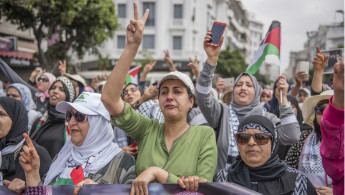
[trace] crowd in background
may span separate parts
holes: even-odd
[[[212,32],[207,32],[203,41],[207,59],[200,72],[198,60],[190,58],[189,66],[193,74],[192,79],[184,73],[178,72],[167,50],[163,53],[171,71],[158,82],[147,87],[146,78],[157,62],[153,60],[142,68],[141,75],[138,83],[125,83],[127,73],[135,57],[142,40],[146,20],[149,14],[149,9],[139,18],[136,4],[134,4],[134,17],[127,26],[127,43],[115,67],[110,75],[104,75],[102,82],[95,76],[89,86],[81,76],[67,73],[66,61],[60,61],[59,76],[36,68],[32,73],[28,82],[16,79],[20,82],[3,82],[3,91],[0,104],[1,181],[14,193],[21,193],[25,186],[52,185],[75,185],[75,195],[86,184],[132,184],[131,194],[148,194],[148,184],[152,182],[167,183],[177,183],[187,191],[197,191],[200,183],[211,182],[232,182],[263,194],[344,194],[344,59],[334,65],[333,86],[323,86],[323,71],[329,56],[324,56],[317,46],[313,63],[313,77],[310,86],[306,86],[308,75],[303,72],[296,72],[294,84],[290,84],[283,75],[279,75],[272,86],[264,85],[251,74],[243,73],[237,76],[232,87],[225,87],[223,79],[215,74],[223,37],[218,47],[207,44],[212,38]]]

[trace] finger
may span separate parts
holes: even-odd
[[[11,181],[7,180],[3,180],[3,184],[7,186],[9,186],[11,183]]]
[[[326,57],[325,55],[324,61],[325,63],[328,62],[328,58],[330,57],[328,54]]]
[[[154,61],[152,65],[152,68],[156,65],[157,61]]]
[[[194,179],[194,191],[196,192],[198,190],[199,186],[199,177],[196,176]]]
[[[322,53],[319,47],[317,45],[316,47],[317,53]]]
[[[193,177],[190,177],[189,182],[189,191],[194,191],[195,187],[194,186],[194,181]]]
[[[183,182],[182,179],[178,179],[178,183],[181,188],[185,189],[186,187]]]
[[[219,46],[217,47],[221,47],[223,43],[224,37],[223,35],[220,40]]]
[[[23,135],[27,144],[29,148],[34,148],[34,146],[31,139],[30,138],[26,133],[23,133]]]
[[[130,195],[134,195],[135,192],[134,185],[132,182],[131,188]]]
[[[19,158],[20,163],[25,164],[29,163],[24,159],[26,158],[23,158],[22,154]]]
[[[184,182],[186,191],[189,191],[190,190],[189,179],[187,178],[183,180],[185,181]]]
[[[197,55],[195,55],[195,62],[197,62]]]
[[[63,65],[61,60],[59,60],[59,65]]]
[[[138,14],[138,8],[137,3],[134,2],[133,4],[134,8],[134,19],[137,20],[139,19]]]
[[[141,20],[143,23],[144,21],[144,25],[146,23],[149,13],[149,9],[146,9],[144,14]]]
[[[192,62],[193,62],[193,60],[190,56],[189,58],[189,61]]]
[[[199,183],[206,183],[209,182],[205,179],[199,179]]]
[[[142,187],[143,189],[142,194],[147,195],[148,195],[148,185],[144,183],[143,185],[142,183]]]

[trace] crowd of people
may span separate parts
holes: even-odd
[[[140,20],[136,3],[134,3],[134,17],[127,26],[127,43],[116,65],[110,74],[101,83],[96,76],[90,85],[79,75],[68,74],[66,70],[66,61],[60,61],[59,71],[62,75],[57,75],[36,69],[32,73],[28,82],[17,82],[8,84],[5,89],[6,97],[0,97],[0,107],[1,183],[16,193],[22,193],[25,186],[53,185],[75,185],[74,195],[86,184],[131,184],[131,194],[148,194],[148,184],[153,182],[164,183],[175,183],[185,190],[193,192],[198,191],[200,183],[211,182],[232,182],[262,194],[344,194],[344,59],[334,65],[333,88],[326,91],[322,86],[323,71],[329,56],[324,56],[319,48],[313,61],[314,70],[311,87],[305,86],[308,76],[303,72],[296,73],[294,85],[289,84],[284,75],[280,75],[274,83],[273,89],[261,84],[252,74],[242,73],[235,79],[232,89],[224,89],[224,81],[215,74],[223,38],[218,46],[208,45],[213,36],[210,31],[206,33],[203,43],[207,58],[200,72],[197,57],[188,64],[194,76],[194,80],[185,74],[177,71],[168,51],[164,51],[170,72],[158,82],[146,87],[146,77],[156,64],[153,60],[143,68],[139,83],[125,83],[126,76],[142,42],[144,29],[149,13],[148,8]]]

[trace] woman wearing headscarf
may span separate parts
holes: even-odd
[[[286,156],[285,160],[288,165],[299,170],[304,173],[318,190],[322,190],[328,194],[333,194],[332,185],[332,180],[326,173],[323,167],[320,151],[320,148],[322,137],[320,125],[321,118],[323,117],[323,110],[327,107],[329,103],[329,99],[333,93],[333,91],[323,91],[320,95],[309,97],[303,104],[302,110],[304,115],[304,119],[312,128],[306,131],[302,132],[300,141],[296,144],[292,145]]]
[[[49,103],[46,112],[41,119],[35,121],[31,130],[31,134],[30,135],[31,139],[35,141],[40,145],[46,148],[52,159],[58,153],[63,146],[66,141],[68,136],[68,132],[67,127],[65,123],[65,114],[57,111],[55,107],[59,102],[64,101],[72,102],[75,97],[75,90],[72,82],[66,77],[60,75],[52,85],[49,90]]]
[[[25,107],[28,113],[28,130],[31,130],[32,125],[36,119],[42,116],[42,115],[40,112],[36,111],[36,106],[32,98],[30,89],[26,86],[20,83],[16,83],[9,85],[9,86],[6,91],[6,96],[9,97],[13,98],[21,102]]]
[[[289,102],[290,102],[293,109],[298,122],[300,127],[301,136],[302,136],[304,131],[311,131],[313,127],[305,123],[304,122],[301,109],[300,108],[297,100],[294,96],[290,95],[287,95],[287,98]],[[280,145],[279,147],[278,155],[280,159],[284,160],[291,146],[292,145]],[[277,109],[275,114],[279,117],[280,115],[279,109]]]
[[[20,157],[20,162],[26,174],[30,179],[26,179],[27,186],[48,185],[76,185],[74,195],[86,184],[130,184],[135,177],[135,161],[133,157],[125,152],[113,142],[114,134],[110,122],[110,115],[103,105],[100,99],[102,95],[94,93],[84,92],[72,103],[67,101],[60,102],[56,107],[57,110],[66,114],[66,120],[71,131],[71,136],[58,154],[55,161],[51,165],[45,178],[41,180],[37,170],[39,166],[37,163],[37,158],[34,147],[28,144],[30,150],[26,150]],[[30,143],[30,138],[25,135],[25,137]],[[80,177],[75,176],[80,171]]]
[[[317,194],[315,189],[306,176],[301,172],[293,168],[287,166],[285,162],[280,159],[277,154],[279,146],[279,133],[274,123],[273,123],[266,117],[259,115],[250,115],[241,122],[235,135],[240,154],[237,158],[235,163],[229,169],[224,169],[218,172],[216,178],[216,182],[232,182],[240,185],[260,193],[265,194]]]
[[[272,113],[276,113],[279,109],[278,110],[279,106],[279,101],[278,101],[280,98],[280,91],[278,87],[277,86],[279,79],[277,79],[274,84],[273,94],[271,99],[266,103],[265,102],[264,107],[268,112]],[[288,83],[286,83],[290,86],[288,88],[288,92],[290,91],[291,87]]]
[[[35,100],[34,100],[37,107],[36,110],[42,113],[42,114],[47,110],[49,99],[49,89],[56,79],[56,77],[52,74],[48,72],[43,72],[35,78],[35,82],[38,90],[35,94]]]
[[[102,102],[111,115],[111,122],[122,129],[138,143],[139,149],[136,164],[136,170],[138,177],[133,181],[131,189],[131,194],[148,194],[148,184],[155,181],[161,183],[176,183],[179,178],[183,176],[194,180],[211,181],[216,167],[216,158],[217,152],[214,132],[210,127],[204,126],[196,126],[188,124],[186,120],[188,112],[192,109],[194,101],[194,86],[191,80],[187,75],[177,71],[171,72],[163,77],[158,84],[159,94],[158,98],[160,108],[164,116],[165,122],[161,123],[156,119],[150,119],[134,111],[129,104],[124,102],[121,98],[121,88],[126,78],[126,75],[142,41],[145,23],[149,13],[147,8],[141,20],[138,17],[138,11],[137,4],[134,2],[134,13],[135,17],[127,27],[127,43],[115,67],[112,71],[104,87],[102,95]]]
[[[19,163],[19,155],[23,150],[23,145],[25,145],[25,141],[22,133],[27,133],[28,120],[26,108],[18,101],[12,98],[6,97],[0,97],[0,112],[1,116],[0,123],[0,136],[1,162],[1,167],[0,172],[1,176],[4,180],[4,184],[8,186],[10,190],[16,192],[20,192],[25,185],[25,174],[22,168]],[[35,143],[33,143],[37,149],[38,156],[40,157],[40,161],[41,167],[38,171],[43,175],[47,172],[51,162],[51,159],[48,153],[44,148],[40,146]]]
[[[284,76],[280,75],[277,84],[278,92],[282,91],[282,102],[279,101],[279,108],[281,112],[280,118],[273,114],[266,111],[260,104],[261,87],[259,85],[257,80],[253,75],[246,73],[241,73],[236,79],[234,83],[232,98],[230,106],[228,106],[215,100],[211,94],[212,84],[212,80],[216,66],[223,38],[221,39],[220,46],[216,47],[207,44],[211,37],[211,32],[208,32],[204,41],[204,48],[208,57],[203,69],[200,74],[196,88],[197,92],[197,102],[201,110],[211,127],[215,129],[217,134],[217,147],[218,151],[217,166],[217,171],[231,166],[234,162],[239,153],[234,134],[237,132],[239,123],[246,117],[252,115],[262,115],[268,118],[276,124],[277,128],[280,133],[279,140],[282,145],[290,145],[295,143],[298,141],[300,134],[299,126],[290,103],[288,103],[286,95],[289,87]]]

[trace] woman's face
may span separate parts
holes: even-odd
[[[266,93],[262,93],[260,98],[260,102],[267,102],[272,98]]]
[[[12,120],[9,116],[6,111],[3,107],[4,106],[0,105],[0,139],[8,135],[9,132],[12,126]]]
[[[74,115],[73,115],[68,123],[68,127],[70,131],[71,135],[71,141],[74,145],[79,147],[80,146],[82,145],[86,137],[90,126],[89,125],[88,119],[86,117],[86,120],[82,122],[78,122],[75,117]],[[68,110],[74,114],[78,111],[73,108],[70,108],[72,109]]]
[[[238,144],[239,151],[242,159],[245,163],[246,164],[251,167],[258,167],[262,165],[267,162],[271,153],[271,140],[269,140],[267,144],[262,145],[258,145],[255,141],[253,137],[254,136],[251,136],[248,143],[246,144]],[[262,133],[264,132],[257,129],[247,129],[247,130],[243,132],[249,134]]]
[[[320,125],[321,119],[323,116],[323,111],[320,113],[315,113],[316,117],[315,115],[317,123]],[[321,107],[325,108],[324,109],[330,104],[323,104]]]
[[[44,75],[41,75],[38,80],[37,87],[38,91],[43,92],[44,92],[49,89],[50,85],[48,77]]]
[[[179,80],[166,80],[161,84],[160,88],[159,101],[160,107],[166,120],[172,119],[174,120],[178,120],[180,119],[185,120],[189,110],[192,108],[194,102],[193,98],[189,98],[187,89],[183,82]]]
[[[6,96],[17,100],[21,102],[22,102],[22,99],[20,93],[17,89],[13,87],[9,87],[6,93]]]
[[[131,105],[132,105],[137,101],[140,99],[141,95],[139,88],[135,85],[131,84],[129,85],[123,90],[124,92],[124,101],[130,104]]]
[[[60,102],[66,100],[66,94],[63,85],[61,81],[56,81],[58,82],[55,82],[49,91],[49,97],[50,95],[49,102],[50,100],[50,105],[55,106]]]
[[[242,75],[236,84],[236,85],[234,89],[234,100],[237,104],[242,106],[246,106],[252,103],[255,97],[255,89],[252,81],[250,77],[246,75],[243,76]]]

